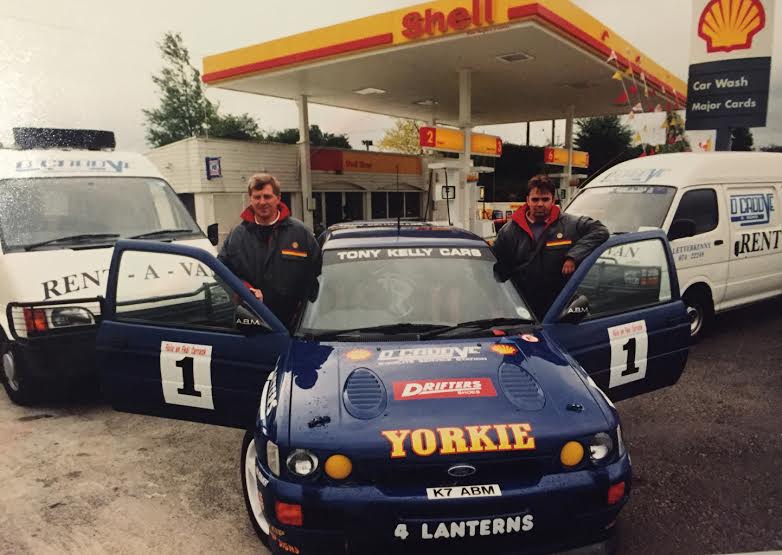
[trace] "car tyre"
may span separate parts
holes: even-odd
[[[269,548],[269,524],[264,514],[264,508],[263,504],[259,498],[260,488],[256,478],[255,469],[255,442],[253,432],[247,430],[242,444],[241,455],[241,476],[245,505],[252,525],[258,537],[265,546]]]
[[[709,326],[713,317],[713,307],[710,295],[705,291],[701,289],[696,289],[692,290],[688,290],[682,298],[687,308],[687,313],[690,320],[690,326],[691,336],[693,343],[698,341],[703,336],[704,332]]]
[[[0,356],[2,367],[2,380],[6,393],[13,403],[22,406],[28,406],[33,404],[37,399],[37,394],[38,390],[37,385],[28,372],[23,358],[17,355],[9,342],[0,336]]]

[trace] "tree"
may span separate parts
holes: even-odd
[[[393,128],[386,131],[383,137],[378,143],[378,148],[381,150],[401,153],[406,154],[421,155],[423,151],[420,145],[419,136],[420,123],[413,120],[401,119],[396,119]]]
[[[189,137],[207,135],[220,138],[257,139],[261,138],[257,123],[247,114],[221,116],[218,112],[218,106],[206,98],[199,71],[191,65],[188,51],[180,34],[168,32],[158,45],[165,65],[160,74],[152,76],[153,83],[158,87],[161,98],[158,108],[143,111],[146,118],[146,140],[154,148]]]
[[[578,119],[576,123],[578,128],[574,138],[574,147],[579,150],[589,152],[589,173],[591,174],[602,170],[609,166],[619,162],[621,156],[625,154],[630,146],[632,138],[632,131],[620,121],[618,116],[597,117]]]
[[[754,142],[752,133],[747,127],[736,127],[731,129],[731,151],[752,151]]]
[[[782,152],[782,145],[771,144],[760,148],[761,151],[766,152],[778,152],[778,153]]]
[[[346,135],[344,134],[334,134],[322,131],[318,125],[311,125],[309,131],[310,144],[314,146],[323,146],[343,148],[348,149],[352,148]],[[277,142],[288,144],[295,144],[299,142],[300,135],[298,128],[289,128],[271,133],[267,136],[267,140]]]

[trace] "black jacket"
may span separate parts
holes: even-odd
[[[504,278],[511,278],[522,293],[536,315],[541,319],[568,280],[561,273],[566,258],[571,258],[579,265],[592,251],[609,238],[609,231],[602,223],[585,216],[577,216],[561,213],[558,206],[554,206],[540,238],[537,242],[527,220],[527,206],[523,205],[500,230],[493,246],[498,262],[498,272]]]
[[[248,207],[241,215],[243,221],[231,231],[223,243],[218,258],[222,262],[247,285],[262,291],[264,303],[289,329],[299,309],[310,292],[313,283],[320,273],[322,261],[320,248],[312,233],[300,221],[290,217],[290,211],[284,203],[279,203],[280,215],[278,222],[270,227],[256,224],[252,208]]]

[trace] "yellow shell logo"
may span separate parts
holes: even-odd
[[[345,354],[345,358],[349,360],[354,362],[358,362],[367,360],[372,357],[372,352],[366,349],[354,349],[349,351]]]
[[[505,355],[510,356],[514,355],[518,352],[517,348],[511,345],[507,344],[496,344],[491,346],[491,350],[496,353],[505,356]]]
[[[702,12],[698,26],[698,35],[706,42],[708,52],[727,52],[751,48],[754,36],[765,27],[766,21],[765,11],[760,0],[711,0]]]

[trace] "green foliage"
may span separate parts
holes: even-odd
[[[771,144],[760,148],[760,151],[767,152],[773,152],[782,153],[782,145]]]
[[[656,150],[657,153],[665,153],[686,152],[691,151],[690,145],[685,136],[685,127],[683,118],[678,112],[670,111],[666,115],[666,141],[664,145],[660,145]]]
[[[589,173],[593,174],[619,162],[619,158],[625,154],[630,146],[632,138],[632,131],[626,126],[622,124],[618,116],[597,117],[578,119],[576,123],[577,129],[574,138],[574,145],[575,149],[588,152],[590,159]]]
[[[398,152],[398,153],[407,154],[419,155],[423,153],[420,143],[419,135],[420,123],[413,120],[401,119],[397,119],[394,123],[394,128],[386,130],[383,137],[378,143],[378,148],[383,151]]]
[[[754,142],[752,133],[747,127],[737,127],[731,129],[731,151],[752,151]]]
[[[342,134],[334,134],[322,131],[318,125],[311,125],[309,131],[309,136],[311,145],[316,146],[324,146],[348,149],[352,148],[346,135]],[[283,130],[271,133],[265,138],[270,141],[291,144],[295,144],[299,142],[300,135],[298,128],[288,128]]]
[[[190,137],[207,135],[218,138],[257,139],[262,138],[256,121],[247,114],[221,116],[218,112],[218,106],[207,99],[205,95],[199,71],[191,65],[189,53],[180,34],[167,32],[159,44],[164,66],[160,73],[152,76],[153,83],[159,88],[160,102],[159,107],[143,111],[146,118],[146,140],[152,147],[157,147]]]

